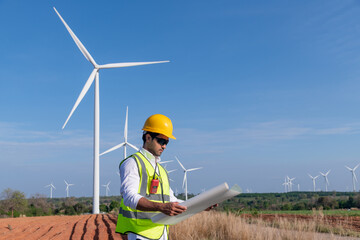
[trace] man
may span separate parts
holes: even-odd
[[[121,188],[120,190],[123,197],[120,208],[116,230],[116,232],[127,235],[128,240],[136,240],[155,239],[168,240],[169,227],[162,224],[156,224],[151,221],[151,217],[159,212],[161,212],[170,216],[174,216],[186,211],[186,207],[179,205],[180,200],[175,197],[170,187],[167,172],[159,163],[160,157],[169,142],[169,138],[176,139],[172,134],[173,128],[171,120],[165,116],[160,114],[156,114],[149,117],[146,121],[143,127],[143,146],[141,150],[127,158],[120,163]]]

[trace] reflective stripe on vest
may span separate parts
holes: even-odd
[[[117,225],[115,231],[124,234],[132,232],[150,239],[159,239],[162,235],[164,231],[164,225],[151,222],[151,217],[160,212],[148,211],[142,211],[135,209],[133,209],[125,205],[122,198],[121,202]],[[159,177],[160,183],[158,189],[157,194],[149,194],[149,189],[151,180],[155,171],[150,162],[139,151],[131,156],[137,164],[139,172],[140,179],[138,193],[150,201],[157,202],[170,202],[170,190],[168,174],[164,168],[159,164],[157,165],[159,170]],[[119,164],[121,165],[126,159]],[[167,225],[167,232],[169,230]]]

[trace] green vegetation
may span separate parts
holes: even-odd
[[[314,208],[324,210],[324,214],[349,215],[360,215],[358,211],[354,211],[358,208],[360,208],[360,193],[338,192],[290,192],[288,193],[283,193],[241,194],[220,204],[220,209],[229,212],[229,211],[237,213],[254,213],[252,212],[261,213],[275,213],[310,214]],[[350,211],[344,211],[346,210],[353,209]]]
[[[28,216],[37,216],[60,215],[67,215],[90,214],[92,211],[92,198],[88,197],[74,198],[75,197],[65,198],[56,198],[50,199],[43,195],[37,194],[28,199],[25,198],[25,194],[19,191],[7,189],[0,194],[0,218],[9,217],[19,217],[23,215]],[[111,197],[101,197],[100,204],[100,212],[118,212],[120,204],[121,198],[120,196],[113,196]]]
[[[288,193],[253,193],[241,194],[220,204],[217,210],[229,213],[241,214],[246,213],[254,215],[263,214],[300,214],[309,215],[313,214],[314,209],[319,209],[325,215],[360,216],[360,211],[356,210],[360,207],[360,193],[342,192],[292,192]],[[88,214],[92,212],[92,197],[70,198],[57,198],[49,199],[42,195],[36,194],[30,198],[26,199],[24,193],[10,189],[6,189],[0,195],[0,217],[18,217],[22,215],[31,216],[62,215],[67,215]],[[121,198],[120,196],[100,197],[100,211],[117,213],[119,209]],[[184,194],[176,196],[180,199],[184,199]],[[195,195],[189,194],[189,199]]]

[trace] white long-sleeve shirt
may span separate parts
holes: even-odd
[[[124,200],[124,204],[135,210],[139,201],[142,196],[138,192],[140,180],[140,177],[138,173],[138,169],[136,161],[134,158],[128,158],[120,167],[120,171],[121,185],[120,192]],[[149,160],[154,169],[156,163],[160,161],[160,157],[153,156],[150,152],[143,148],[139,151]],[[144,240],[148,239],[132,233],[128,233],[128,240],[139,239]],[[171,188],[170,189],[170,202],[184,202],[176,198]],[[167,240],[166,226],[164,232],[160,240]],[[157,173],[159,173],[159,169],[156,167]]]

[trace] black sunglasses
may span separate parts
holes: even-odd
[[[154,137],[158,143],[159,145],[164,146],[162,145],[167,145],[169,142],[170,141],[162,138]]]

